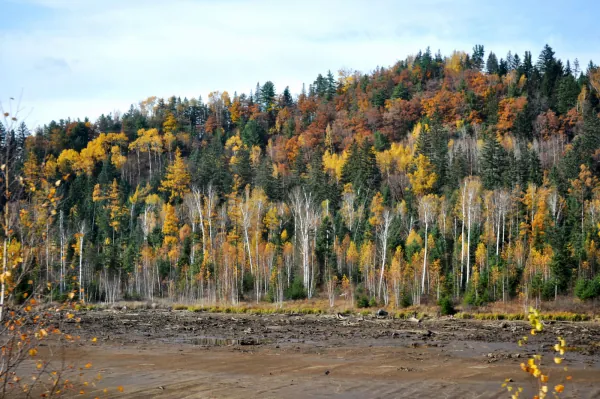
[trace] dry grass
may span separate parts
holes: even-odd
[[[160,299],[153,302],[145,301],[124,301],[113,304],[90,304],[78,306],[82,310],[123,309],[133,310],[154,309],[170,309],[178,311],[203,312],[234,314],[253,314],[257,315],[278,314],[318,315],[325,314],[353,314],[365,316],[372,315],[376,312],[378,308],[366,308],[360,309],[351,307],[349,302],[339,301],[331,308],[327,299],[317,298],[304,300],[294,301],[285,301],[281,308],[276,304],[265,302],[243,302],[236,305],[214,304],[180,303]],[[585,303],[569,298],[560,298],[556,301],[542,303],[541,312],[543,320],[566,321],[600,321],[594,304]],[[464,307],[458,306],[457,313],[454,317],[460,319],[489,320],[527,320],[525,307],[522,302],[513,301],[508,303],[498,302],[479,307]],[[413,317],[420,319],[427,318],[436,318],[440,316],[439,306],[421,305],[402,309],[384,308],[388,311],[390,316],[396,319],[407,319]]]

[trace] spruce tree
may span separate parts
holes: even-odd
[[[484,63],[484,57],[485,53],[483,45],[475,45],[473,49],[473,54],[471,58],[471,62],[473,66],[473,68],[480,71],[483,69]]]
[[[488,74],[494,74],[498,73],[499,67],[498,60],[496,56],[493,52],[490,52],[486,64],[486,69]]]
[[[494,135],[490,133],[486,136],[480,159],[480,166],[482,181],[484,188],[490,190],[498,189],[503,186],[507,163],[507,157],[506,152]]]

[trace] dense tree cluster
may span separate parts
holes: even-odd
[[[122,114],[103,115],[96,121],[53,121],[30,135],[25,125],[0,129],[3,165],[4,275],[10,266],[27,270],[28,279],[40,284],[52,283],[57,297],[80,285],[86,300],[163,297],[204,301],[281,300],[315,296],[320,293],[398,306],[450,296],[475,304],[520,297],[539,300],[566,294],[586,299],[600,295],[600,235],[600,68],[592,63],[582,71],[577,61],[563,63],[547,45],[535,62],[530,52],[501,58],[477,44],[471,54],[456,52],[446,57],[426,51],[368,74],[350,71],[321,75],[295,98],[287,87],[278,95],[273,82],[265,82],[248,95],[213,91],[207,100],[150,97]]]

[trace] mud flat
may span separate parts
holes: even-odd
[[[325,315],[277,315],[217,314],[159,310],[121,311],[110,310],[81,313],[81,328],[78,332],[85,340],[97,336],[97,342],[92,345],[85,344],[68,352],[68,357],[91,362],[103,375],[102,387],[124,386],[124,392],[110,397],[147,398],[400,398],[504,398],[509,396],[500,386],[505,378],[512,378],[515,386],[520,385],[531,392],[534,386],[518,366],[534,353],[546,354],[546,361],[552,362],[552,347],[558,334],[566,339],[570,350],[561,366],[551,365],[550,386],[558,385],[567,374],[573,378],[566,386],[564,397],[600,398],[600,325],[596,323],[553,322],[524,349],[517,346],[516,341],[529,332],[528,323],[518,321],[484,321],[443,318],[415,322],[374,317]],[[568,374],[562,370],[565,365],[569,367]],[[89,393],[93,398],[99,391]]]

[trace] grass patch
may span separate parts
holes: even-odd
[[[507,320],[511,321],[520,320],[526,320],[525,314],[521,313],[477,313],[459,312],[454,317],[458,319],[490,320]],[[575,322],[588,321],[593,320],[591,316],[586,314],[566,312],[550,312],[546,313],[542,313],[541,316],[542,320],[553,321],[566,321]]]

